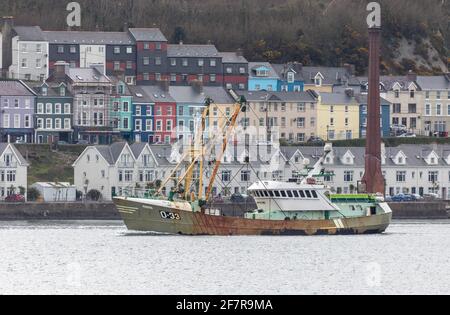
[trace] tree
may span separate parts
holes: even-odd
[[[27,196],[28,201],[37,201],[41,196],[41,194],[39,190],[33,187],[28,189]]]
[[[173,43],[177,43],[184,42],[186,39],[186,33],[183,27],[181,26],[176,26],[173,33],[172,37],[172,41]]]
[[[87,198],[92,201],[99,201],[102,195],[100,191],[93,189],[91,190],[87,193]]]

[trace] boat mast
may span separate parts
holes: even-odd
[[[243,96],[238,99],[235,97],[237,103],[235,105],[233,114],[229,122],[228,126],[223,133],[223,138],[222,149],[219,155],[220,156],[216,156],[216,161],[205,196],[205,200],[209,200],[216,177],[219,169],[221,165],[221,161],[227,149],[228,141],[231,133],[236,125],[237,119],[241,111],[246,111],[245,103],[246,105],[246,100]]]

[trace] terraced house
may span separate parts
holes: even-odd
[[[259,127],[261,131],[270,130],[276,131],[281,139],[291,142],[305,142],[311,137],[317,135],[317,127],[318,119],[317,115],[318,105],[318,96],[314,91],[302,92],[277,92],[256,91],[241,93],[246,98],[250,108],[247,113],[248,125],[252,126]],[[253,143],[256,140],[263,141],[267,140],[261,137],[258,139],[252,139]]]
[[[18,142],[32,143],[34,140],[34,123],[35,101],[36,97],[35,92],[20,80],[9,80],[7,81],[0,81],[0,106],[1,110],[0,119],[0,138],[2,142]]]
[[[423,129],[425,135],[440,136],[447,137],[450,130],[450,74],[445,75],[425,77],[427,76],[420,76],[417,78],[417,82],[420,86],[422,91],[423,109],[422,113]]]
[[[132,103],[133,97],[130,90],[128,86],[125,82],[114,77],[111,77],[112,84],[112,90],[110,102],[109,107],[110,112],[109,115],[112,126],[114,132],[117,132],[122,139],[128,140],[132,139],[133,124],[132,113]]]
[[[130,90],[133,95],[132,113],[133,125],[133,132],[132,137],[134,142],[139,143],[154,143],[154,118],[153,114],[155,105],[153,96],[148,94],[144,91],[143,86],[129,86]]]
[[[73,139],[73,131],[72,127],[73,115],[73,98],[67,86],[64,82],[59,83],[51,82],[44,82],[34,87],[34,90],[37,96],[36,98],[35,123],[35,142],[39,144],[47,143],[49,144],[61,141],[72,143]]]
[[[276,71],[270,63],[264,62],[249,62],[249,76],[248,91],[260,91],[262,90],[267,91],[276,91],[277,89],[280,78]]]
[[[318,119],[316,127],[317,136],[327,141],[336,140],[346,140],[359,138],[360,126],[359,116],[360,114],[360,107],[359,103],[356,99],[353,90],[347,90],[347,93],[320,93],[317,114]]]

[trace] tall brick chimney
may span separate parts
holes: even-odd
[[[362,179],[362,183],[365,187],[365,192],[370,193],[380,193],[385,194],[385,183],[381,167],[381,138],[380,115],[381,100],[380,99],[380,57],[381,35],[381,25],[369,27],[369,80],[368,103],[367,126],[365,165],[365,173]]]
[[[2,70],[1,76],[6,78],[8,75],[9,68],[12,64],[12,43],[13,33],[14,21],[14,17],[10,16],[6,16],[2,18],[2,27],[1,31],[2,35],[2,64],[0,67]]]

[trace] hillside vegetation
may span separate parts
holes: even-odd
[[[200,43],[212,42],[222,51],[243,49],[248,60],[265,60],[275,62],[297,61],[309,65],[320,64],[334,66],[349,63],[355,64],[359,73],[365,73],[367,65],[367,46],[366,13],[365,8],[368,1],[362,0],[78,0],[83,9],[82,30],[104,30],[117,31],[122,30],[125,22],[137,27],[160,27],[171,42]],[[383,10],[384,39],[383,56],[383,72],[404,73],[412,69],[423,74],[445,72],[449,61],[448,48],[450,40],[450,0],[380,0]],[[45,29],[65,29],[66,12],[65,7],[69,1],[53,0],[3,0],[0,9],[0,15],[16,15],[18,24],[40,25]]]

